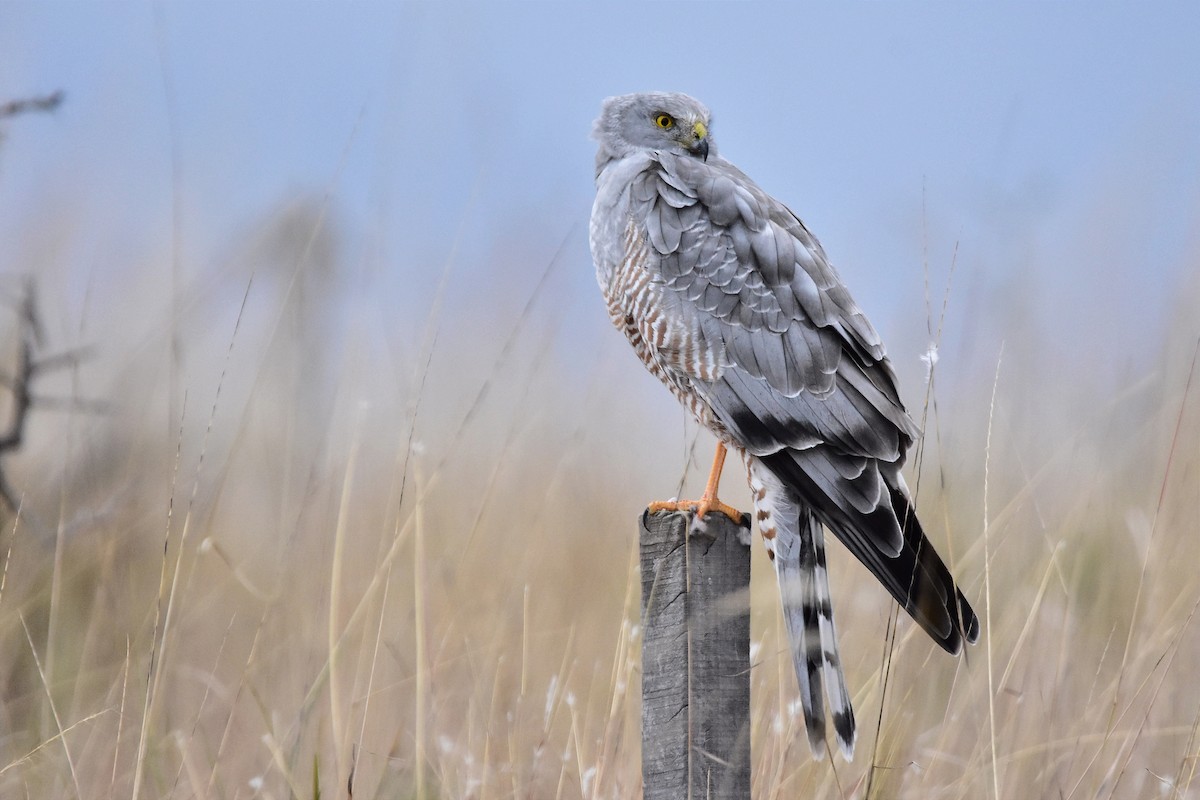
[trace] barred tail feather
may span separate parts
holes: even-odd
[[[800,696],[810,745],[815,758],[823,758],[825,753],[825,729],[824,700],[822,690],[822,669],[824,662],[820,637],[820,626],[813,580],[807,580],[803,565],[804,547],[800,536],[783,524],[777,527],[774,541],[775,565],[790,648],[800,691]]]
[[[852,758],[856,734],[854,716],[839,657],[825,566],[823,534],[820,524],[806,511],[799,511],[792,519],[775,517],[774,559],[794,665],[798,679],[809,741],[815,757],[822,758],[825,752],[825,699],[822,694],[827,694],[839,746],[847,759]]]
[[[826,687],[835,729],[841,751],[847,760],[852,759],[856,740],[856,726],[854,714],[841,663],[835,626],[832,611],[832,599],[829,587],[824,544],[824,531],[822,525],[811,515],[805,514],[801,521],[801,530],[808,529],[811,534],[816,563],[814,574],[815,591],[818,601],[820,637],[823,656]]]

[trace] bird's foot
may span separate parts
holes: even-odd
[[[681,513],[694,512],[696,520],[701,523],[699,527],[703,528],[702,522],[708,514],[714,512],[723,514],[739,525],[743,525],[745,514],[740,511],[722,502],[716,497],[702,496],[700,500],[682,500],[656,501],[649,504],[648,509],[651,514],[664,511],[674,513]]]

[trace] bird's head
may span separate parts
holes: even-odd
[[[593,136],[600,144],[597,160],[598,169],[610,159],[623,157],[642,150],[666,151],[681,155],[688,155],[705,160],[716,151],[709,132],[711,114],[705,106],[690,96],[679,93],[651,92],[617,96],[606,99],[593,129]]]

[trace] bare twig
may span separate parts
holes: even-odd
[[[31,382],[36,371],[32,354],[39,332],[32,279],[26,279],[18,310],[19,317],[18,330],[19,339],[15,374],[10,377],[8,388],[12,395],[12,410],[8,427],[0,436],[0,455],[19,449],[23,440],[29,411],[32,405]],[[14,514],[19,502],[0,464],[0,499]]]
[[[18,451],[23,444],[30,410],[35,409],[62,409],[103,414],[107,406],[86,401],[37,396],[32,389],[32,383],[37,376],[53,370],[77,365],[87,352],[85,348],[76,348],[46,357],[35,357],[42,343],[43,331],[37,309],[36,291],[33,279],[27,276],[22,282],[20,293],[11,301],[16,310],[18,343],[15,363],[11,372],[0,374],[0,387],[11,393],[12,401],[7,427],[0,429],[0,459],[12,452]],[[15,514],[20,501],[0,460],[0,502]],[[5,106],[0,106],[0,117],[4,116]]]
[[[15,100],[0,105],[0,119],[15,117],[25,113],[34,112],[54,112],[62,102],[65,96],[63,90],[58,90],[48,95]]]

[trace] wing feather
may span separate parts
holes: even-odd
[[[918,430],[900,403],[895,376],[878,335],[849,294],[815,238],[791,211],[770,197],[733,166],[718,157],[707,161],[661,153],[631,190],[631,214],[642,224],[660,270],[650,276],[667,291],[663,302],[675,312],[674,322],[706,342],[719,343],[722,360],[716,375],[680,375],[699,394],[719,424],[752,455],[759,456],[887,587],[936,641],[951,652],[978,634],[978,621],[922,531],[897,476]]]

